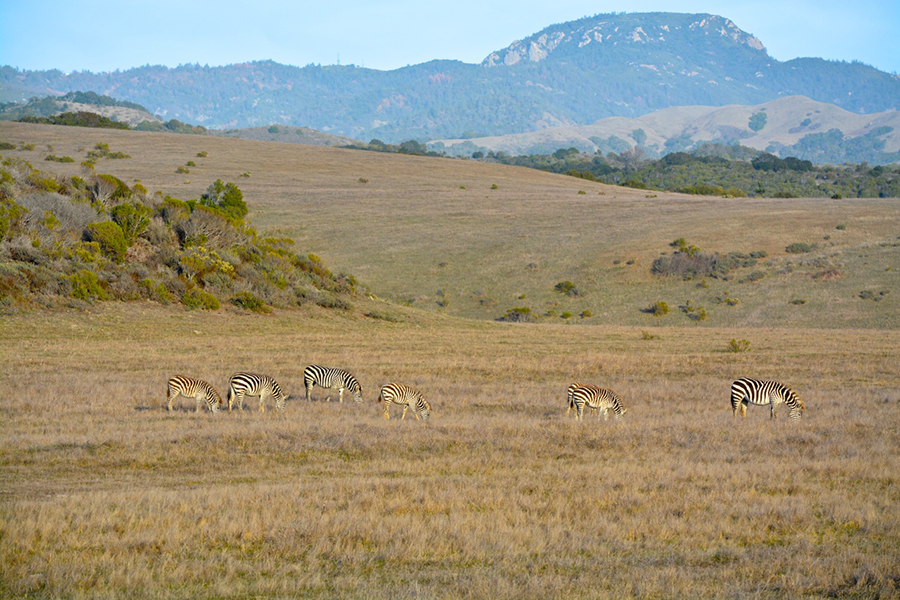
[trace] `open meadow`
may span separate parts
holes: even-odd
[[[650,333],[632,327],[498,324],[414,313],[402,324],[313,309],[278,312],[269,316],[189,312],[142,303],[100,305],[83,313],[23,314],[0,319],[4,390],[0,444],[0,596],[45,598],[430,597],[897,597],[900,586],[900,338],[892,331],[858,330],[667,328]],[[223,394],[229,374],[241,369],[270,373],[291,395],[284,412],[258,412],[253,398],[243,413],[193,414],[193,400],[181,399],[171,414],[165,410],[165,380],[177,372],[208,378]],[[766,408],[750,407],[745,422],[732,420],[729,383],[745,373],[788,381],[807,403],[803,421],[791,423],[784,408],[773,423]],[[593,381],[618,390],[628,411],[622,419],[576,421],[565,416],[565,387],[573,380]],[[318,387],[310,404],[303,399],[302,369],[309,363],[344,366],[360,377],[364,403],[325,403]],[[413,419],[385,421],[376,402],[379,387],[390,380],[414,384],[432,401],[433,415],[427,425]],[[724,351],[733,336],[750,339],[754,350],[739,355]]]
[[[2,152],[56,174],[77,175],[86,152],[100,142],[132,158],[98,160],[95,170],[183,199],[198,198],[216,178],[239,184],[255,227],[265,234],[293,237],[298,253],[315,253],[329,269],[354,275],[363,289],[343,309],[304,304],[259,316],[230,304],[208,312],[146,301],[74,303],[83,310],[4,305],[0,325],[0,514],[0,597],[51,598],[695,598],[900,598],[900,226],[900,200],[728,199],[619,188],[543,172],[483,163],[211,137],[0,123],[0,138],[22,148]],[[239,370],[273,375],[290,396],[283,413],[249,399],[243,412],[194,413],[194,400],[181,398],[166,412],[166,380],[177,373],[207,379],[225,396],[228,377]],[[779,380],[795,388],[807,406],[802,420],[793,423],[782,405],[774,422],[765,407],[750,406],[745,421],[731,417],[730,383],[740,376]],[[650,267],[678,237],[708,252],[755,254],[759,259],[713,277],[654,276]],[[616,389],[628,412],[622,419],[566,416],[566,387],[575,380]],[[325,401],[321,387],[306,402],[302,371],[309,363],[346,368],[363,384],[363,403]],[[384,419],[377,401],[380,386],[392,381],[415,385],[434,406],[430,421]],[[512,307],[529,308],[537,323],[496,323]],[[655,301],[667,301],[672,312],[659,318],[644,311]],[[74,157],[75,163],[45,162],[49,153]],[[808,244],[809,252],[789,253],[793,243]]]

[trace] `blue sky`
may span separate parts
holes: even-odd
[[[457,0],[435,3],[418,0],[333,0],[329,2],[165,0],[150,2],[139,0],[0,0],[0,64],[26,69],[110,71],[148,64],[174,66],[187,63],[218,65],[266,59],[293,65],[342,63],[387,70],[435,59],[455,59],[471,63],[480,62],[487,54],[552,24],[607,12],[706,12],[725,16],[762,41],[774,58],[782,61],[806,55],[841,60],[859,60],[889,72],[900,73],[900,0],[621,0],[567,1],[529,0]]]

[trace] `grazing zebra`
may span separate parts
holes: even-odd
[[[786,385],[773,381],[764,381],[747,378],[741,378],[733,382],[731,389],[731,403],[733,410],[733,417],[736,417],[739,407],[743,420],[748,404],[765,405],[770,405],[770,418],[776,419],[776,405],[782,403],[790,407],[790,418],[795,421],[800,419],[805,406],[797,393]]]
[[[219,394],[209,383],[195,378],[180,376],[174,376],[168,380],[167,391],[168,401],[167,410],[171,412],[173,400],[180,395],[190,398],[196,398],[196,408],[195,412],[199,412],[201,407],[201,403],[205,402],[211,413],[216,411],[223,402]]]
[[[585,384],[573,384],[569,389],[571,407],[575,408],[576,414],[576,420],[582,420],[584,406],[594,409],[599,409],[603,415],[604,419],[608,419],[608,413],[609,409],[613,410],[618,418],[625,414],[626,410],[622,405],[621,399],[614,391],[596,386]]]
[[[566,416],[568,416],[572,410],[576,408],[573,397],[573,391],[578,387],[582,386],[586,384],[576,382],[571,384],[567,389],[567,409]]]
[[[356,378],[348,372],[338,368],[329,368],[316,365],[308,365],[304,371],[304,383],[306,390],[306,400],[310,401],[311,390],[315,385],[332,390],[338,389],[339,393],[339,401],[342,402],[344,388],[351,392],[356,403],[362,403],[362,389]],[[331,397],[330,391],[325,401],[330,401]]]
[[[232,410],[233,400],[237,400],[238,409],[243,412],[243,401],[245,396],[259,396],[259,412],[265,412],[265,399],[271,396],[275,401],[275,408],[280,411],[284,410],[286,398],[279,385],[272,377],[251,373],[241,372],[232,376],[229,383],[228,400],[228,411]]]
[[[431,406],[419,391],[412,387],[406,385],[394,383],[389,383],[381,388],[380,400],[383,404],[384,410],[384,418],[389,420],[389,407],[391,403],[401,405],[405,405],[400,419],[403,420],[408,409],[412,408],[414,415],[418,421],[420,417],[426,421],[430,418]]]

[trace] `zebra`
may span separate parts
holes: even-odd
[[[594,409],[599,409],[605,420],[608,419],[608,412],[611,408],[618,418],[625,414],[626,410],[622,405],[621,398],[612,390],[588,384],[573,384],[569,387],[570,403],[570,408],[574,408],[576,412],[576,420],[582,420],[584,406]]]
[[[216,412],[223,403],[222,399],[218,392],[207,382],[194,378],[182,376],[174,376],[168,380],[167,389],[167,410],[171,412],[173,400],[180,395],[190,398],[196,398],[196,408],[195,412],[199,412],[201,407],[201,403],[205,402],[208,408],[212,413]]]
[[[403,412],[400,419],[403,420],[408,409],[412,408],[413,413],[418,421],[420,417],[425,421],[429,419],[431,411],[431,405],[418,390],[410,386],[394,383],[389,383],[381,388],[381,392],[379,401],[383,403],[384,413],[384,418],[389,420],[389,407],[392,403],[404,406]]]
[[[265,401],[268,396],[274,398],[276,410],[284,411],[285,402],[288,397],[284,395],[280,386],[272,377],[244,372],[234,374],[230,379],[228,394],[228,409],[231,413],[233,403],[236,398],[239,411],[243,411],[243,401],[245,396],[259,396],[259,412],[265,412]]]
[[[737,414],[739,408],[743,420],[748,404],[765,405],[770,405],[770,419],[776,419],[776,405],[782,403],[790,407],[790,419],[799,420],[805,407],[804,403],[796,392],[788,386],[775,381],[764,381],[748,378],[741,378],[733,382],[731,389],[731,402],[734,418]]]
[[[362,403],[362,389],[357,379],[351,374],[344,370],[337,368],[330,368],[317,365],[308,365],[304,371],[304,383],[306,390],[306,400],[310,401],[311,390],[315,385],[332,390],[338,389],[339,393],[339,401],[342,401],[344,388],[350,391],[356,403]],[[330,391],[325,401],[330,401],[331,397]]]
[[[573,398],[573,391],[578,387],[585,385],[581,383],[576,382],[571,384],[567,389],[567,408],[566,415],[567,417],[574,408],[575,410],[575,406]]]

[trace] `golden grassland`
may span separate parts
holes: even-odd
[[[0,596],[41,598],[436,597],[510,598],[653,597],[897,597],[900,591],[900,340],[894,331],[687,327],[657,328],[650,333],[634,327],[499,324],[451,318],[397,307],[398,323],[312,309],[278,311],[268,316],[189,312],[143,303],[99,305],[85,312],[31,313],[0,318],[0,384],[6,391],[0,414]],[[292,396],[283,413],[250,411],[194,414],[192,400],[181,399],[172,413],[165,411],[165,380],[177,372],[207,378],[223,393],[229,375],[240,369],[272,374]],[[770,420],[766,408],[751,407],[744,422],[732,420],[729,383],[741,374],[778,379],[794,386],[808,406],[802,421]],[[623,419],[573,421],[565,416],[565,388],[573,379],[593,382],[617,389],[629,410]],[[364,388],[363,404],[323,402],[324,392],[316,387],[313,402],[303,400],[302,368],[311,362],[344,367],[357,374]],[[376,403],[379,386],[390,381],[407,382],[422,390],[434,407],[430,422],[384,420]],[[732,337],[750,340],[752,351],[735,355],[724,350]]]
[[[887,293],[876,302],[859,298],[860,292],[896,291],[900,260],[900,199],[737,199],[701,197],[616,187],[533,170],[461,160],[442,159],[201,136],[0,123],[0,139],[34,144],[34,151],[6,151],[6,155],[25,158],[41,168],[72,175],[80,172],[78,163],[97,142],[133,156],[127,160],[100,160],[96,170],[184,199],[199,197],[215,178],[237,183],[243,191],[254,223],[263,231],[295,238],[298,251],[316,253],[331,269],[353,274],[379,297],[446,314],[481,319],[497,319],[512,307],[526,307],[546,321],[558,321],[568,311],[578,323],[645,326],[900,328],[900,292]],[[741,269],[724,278],[685,279],[650,275],[651,264],[679,237],[709,252],[768,252],[756,267]],[[641,311],[660,299],[674,309],[668,317],[655,318]],[[709,318],[699,324],[678,309],[689,304],[704,308]],[[796,241],[818,246],[813,253],[790,255],[784,249]],[[571,281],[583,295],[568,297],[553,290],[560,281]],[[74,165],[42,161],[52,145],[53,154],[76,157]],[[190,160],[198,164],[187,175],[174,172]],[[717,301],[728,297],[740,301],[734,307]],[[577,317],[587,309],[590,318]]]

